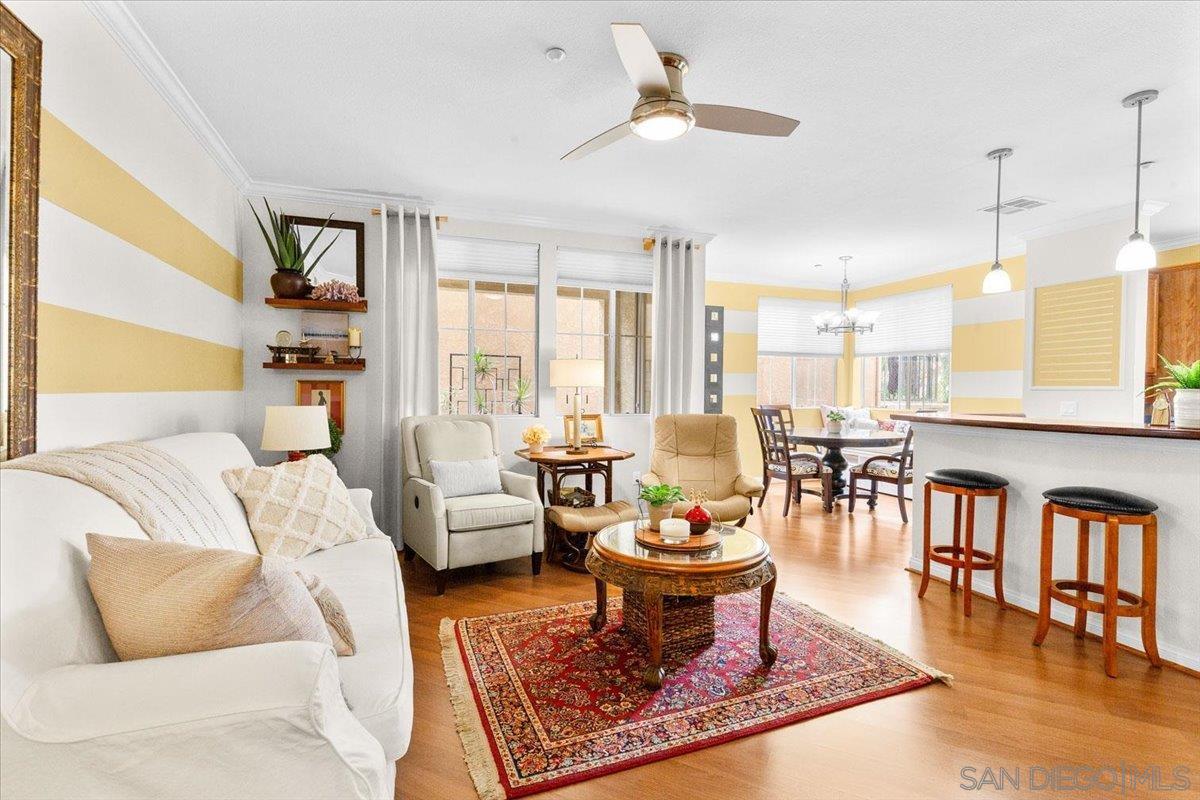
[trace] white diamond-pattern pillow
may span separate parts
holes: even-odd
[[[260,553],[294,559],[347,542],[360,540],[369,537],[364,521],[352,504],[348,490],[327,457],[317,454],[304,459],[272,466],[225,470],[222,474],[223,481],[240,499],[246,511],[249,526]]]

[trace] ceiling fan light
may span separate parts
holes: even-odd
[[[982,285],[982,294],[996,294],[1008,292],[1012,290],[1012,284],[1011,277],[997,260],[992,266],[986,275]]]
[[[1140,233],[1136,232],[1130,236],[1129,240],[1119,251],[1116,261],[1116,271],[1121,272],[1126,272],[1148,270],[1156,266],[1156,251]]]
[[[673,109],[667,108],[660,111],[637,118],[631,121],[631,127],[634,133],[644,139],[656,141],[664,141],[677,138],[686,133],[694,124],[694,118],[689,114],[685,114]]]

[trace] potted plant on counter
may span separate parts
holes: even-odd
[[[827,430],[832,434],[836,434],[841,433],[844,421],[846,420],[846,416],[841,412],[837,410],[832,410],[826,415],[827,423]]]
[[[1167,389],[1175,390],[1174,405],[1175,426],[1181,428],[1200,428],[1200,359],[1189,365],[1185,363],[1171,363],[1161,353],[1159,357],[1169,377],[1147,388],[1147,393]]]
[[[333,215],[331,215],[306,247],[302,247],[295,224],[285,221],[269,206],[269,202],[263,197],[272,229],[269,233],[251,202],[250,205],[276,267],[270,281],[275,297],[292,299],[307,297],[312,289],[308,277],[340,235],[340,231],[307,266],[306,260],[310,252],[320,239]]]
[[[671,516],[675,503],[686,499],[681,487],[667,484],[642,485],[639,497],[649,505],[649,526],[651,530],[658,531],[661,522]]]

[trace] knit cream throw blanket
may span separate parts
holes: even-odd
[[[198,546],[231,549],[240,549],[212,497],[191,471],[174,457],[154,447],[139,442],[115,442],[84,448],[36,453],[0,464],[2,469],[24,469],[72,479],[104,494],[119,504],[140,526],[151,540],[176,542]]]

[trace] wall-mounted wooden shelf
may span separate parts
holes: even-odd
[[[266,369],[315,371],[365,371],[365,359],[355,362],[342,362],[331,364],[320,362],[287,363],[281,362],[263,362],[262,367]]]
[[[264,299],[266,304],[278,308],[343,312],[365,312],[369,309],[366,299],[355,302],[347,302],[304,299],[289,299],[269,297]]]

